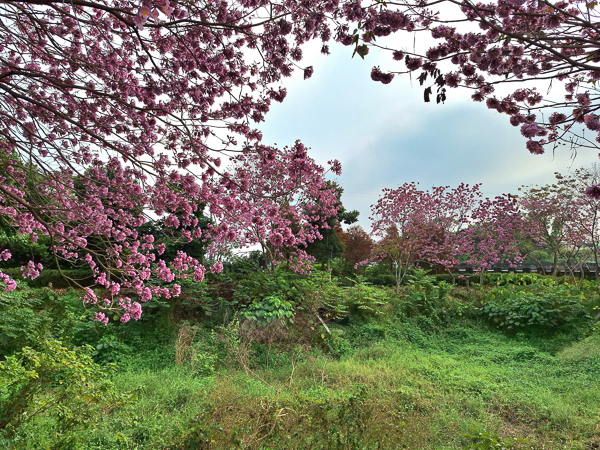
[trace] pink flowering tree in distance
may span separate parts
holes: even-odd
[[[343,45],[354,46],[354,52],[364,58],[373,46],[389,53],[391,62],[385,69],[374,67],[371,73],[372,80],[389,84],[396,74],[414,74],[424,88],[424,99],[427,103],[434,97],[438,103],[446,100],[447,88],[463,87],[472,90],[472,100],[486,103],[487,107],[509,116],[510,123],[527,139],[526,146],[531,153],[539,154],[561,142],[596,149],[600,146],[599,94],[596,81],[600,79],[600,52],[598,48],[598,34],[600,30],[600,13],[595,3],[575,0],[492,0],[488,2],[474,2],[470,0],[399,1],[366,3],[357,1],[346,3],[343,8],[344,23],[340,22],[336,37]],[[428,47],[432,37],[434,44],[420,52],[414,45],[413,33],[427,33]],[[403,47],[385,36],[402,32],[412,33]]]
[[[551,185],[523,187],[519,190],[523,192],[519,199],[519,204],[523,215],[525,232],[532,242],[535,250],[527,255],[536,259],[536,248],[549,252],[553,260],[552,274],[556,275],[558,270],[559,258],[569,254],[583,255],[582,243],[587,242],[581,231],[581,222],[585,220],[583,214],[585,201],[595,201],[585,198],[583,190],[577,194],[569,189],[561,183],[555,183]]]
[[[269,148],[260,146],[260,151],[236,155],[232,173],[226,172],[227,179],[243,180],[244,188],[235,196],[230,191],[235,188],[220,180],[212,180],[210,186],[213,191],[229,196],[224,200],[225,207],[212,207],[211,212],[218,220],[218,225],[208,227],[217,247],[234,245],[241,248],[257,243],[261,245],[266,261],[276,263],[285,260],[298,272],[309,271],[314,258],[306,254],[305,246],[321,238],[319,231],[320,222],[336,215],[341,206],[334,186],[324,180],[324,169],[307,156],[307,148],[298,140],[293,147],[276,152]],[[332,162],[335,171],[340,167]]]
[[[462,184],[452,190],[448,186],[434,187],[429,191],[419,190],[415,182],[405,184],[394,190],[385,188],[383,195],[372,208],[372,235],[379,239],[374,251],[375,257],[380,260],[390,259],[395,267],[397,289],[410,266],[418,264],[439,268],[449,271],[458,264],[458,251],[462,237],[462,231],[468,227],[473,212],[481,195],[478,185],[470,186]]]
[[[580,244],[582,243],[591,253],[590,259],[595,263],[597,267],[600,267],[600,193],[600,166],[596,163],[590,167],[586,167],[579,168],[567,175],[555,174],[557,180],[556,184],[565,191],[566,195],[573,200],[573,202],[577,207],[577,220],[574,221],[573,227]]]
[[[487,198],[480,201],[477,207],[473,210],[469,226],[461,234],[458,249],[458,253],[467,257],[466,262],[475,268],[482,278],[484,273],[496,263],[508,263],[512,267],[521,262],[523,258],[519,249],[519,241],[522,236],[524,224],[516,197],[509,194],[504,194],[491,200]]]
[[[154,237],[137,231],[150,218],[160,218],[165,226],[180,230],[185,239],[207,239],[210,254],[228,242],[248,244],[269,240],[274,247],[307,243],[316,236],[304,218],[315,192],[323,183],[324,171],[310,159],[300,143],[284,150],[260,145],[261,134],[252,125],[263,120],[272,101],[282,101],[287,93],[278,84],[282,77],[289,76],[302,56],[301,45],[313,38],[327,42],[332,34],[328,20],[339,5],[330,0],[286,1],[241,0],[232,2],[148,0],[75,0],[67,2],[48,0],[5,1],[0,6],[0,214],[7,225],[35,241],[38,235],[49,235],[55,259],[92,268],[96,282],[107,294],[100,298],[89,288],[84,300],[101,308],[120,312],[122,321],[140,317],[141,303],[155,296],[177,296],[180,289],[175,280],[181,277],[204,278],[205,266],[182,251],[170,262],[160,258],[165,246],[155,244]],[[200,204],[211,213],[211,227],[202,232],[195,213]],[[22,267],[24,276],[35,277],[43,267],[33,261]],[[0,277],[5,289],[13,289],[16,282],[3,272]],[[322,215],[331,213],[327,198],[322,198]],[[90,239],[103,241],[102,249],[87,245]],[[106,321],[108,317],[100,309],[96,319]],[[340,173],[339,163],[332,162],[333,171]],[[311,75],[312,67],[304,69],[305,78]],[[2,260],[11,258],[8,252],[0,253]],[[210,270],[220,271],[218,262]]]

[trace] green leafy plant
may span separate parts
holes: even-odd
[[[72,291],[62,295],[48,288],[40,289],[32,289],[25,286],[13,291],[0,291],[0,357],[13,354],[24,347],[30,347],[37,348],[39,342],[47,338],[54,338],[61,339],[65,336],[73,336],[82,325],[81,317],[85,312],[82,307],[76,308],[76,304],[80,305],[77,294]]]
[[[102,364],[113,363],[119,362],[124,357],[131,353],[132,348],[118,339],[118,337],[112,334],[105,334],[100,340],[95,346],[95,347],[91,354],[95,362]]]
[[[462,437],[467,438],[471,444],[464,448],[476,450],[510,450],[520,448],[533,448],[528,441],[519,437],[515,438],[501,439],[498,435],[489,433],[485,431],[481,432],[474,432],[462,435]]]
[[[500,328],[509,329],[532,327],[553,327],[587,316],[585,309],[581,304],[578,296],[572,296],[565,287],[553,290],[547,289],[541,293],[528,290],[496,288],[490,292],[490,296],[483,304],[481,308],[481,314]]]
[[[378,315],[383,313],[383,307],[388,304],[386,291],[371,285],[371,283],[367,282],[364,276],[357,276],[357,279],[352,287],[347,288],[347,298],[346,303],[351,313],[361,315],[365,315],[369,316]]]
[[[443,281],[438,282],[434,276],[428,275],[429,271],[421,269],[413,269],[412,273],[407,278],[407,285],[406,294],[399,306],[402,313],[409,317],[419,316],[420,315],[430,317],[441,320],[443,318],[447,304],[447,296],[451,285]]]
[[[281,319],[293,323],[294,309],[292,303],[276,296],[267,296],[258,301],[253,302],[240,312],[240,316],[246,319],[257,323],[264,326],[273,321]]]
[[[45,340],[36,350],[28,346],[0,363],[0,432],[5,439],[25,440],[31,430],[36,430],[35,435],[41,440],[45,436],[56,441],[54,444],[45,444],[50,448],[61,448],[56,442],[64,442],[73,439],[76,431],[91,426],[112,410],[131,400],[131,395],[118,393],[110,379],[111,367],[103,367],[94,363],[90,355],[91,348],[67,348],[58,340]],[[43,448],[40,444],[27,448]],[[44,433],[41,429],[47,429],[48,433]]]

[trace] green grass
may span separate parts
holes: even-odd
[[[181,311],[158,304],[148,306],[140,322],[125,324],[114,322],[105,327],[87,320],[80,323],[74,311],[66,323],[63,309],[53,310],[59,298],[43,292],[39,301],[29,293],[4,298],[0,332],[10,337],[13,330],[24,330],[19,336],[43,352],[39,336],[26,330],[49,330],[71,347],[85,344],[105,380],[111,377],[114,384],[103,397],[55,398],[56,392],[69,392],[59,366],[39,380],[5,369],[2,375],[38,389],[34,397],[18,396],[34,414],[31,419],[22,415],[23,425],[0,431],[0,449],[158,450],[239,449],[271,450],[296,449],[331,450],[507,448],[591,450],[600,447],[600,334],[592,334],[593,319],[579,316],[560,327],[533,327],[504,332],[476,318],[485,318],[477,308],[490,290],[457,288],[450,297],[423,303],[417,295],[394,296],[393,291],[385,291],[388,301],[375,309],[351,312],[341,323],[330,323],[331,335],[313,318],[300,315],[289,329],[275,322],[259,328],[233,321],[223,328],[206,320],[197,323]],[[61,427],[59,418],[90,404],[89,419]],[[0,389],[0,404],[11,404],[18,382],[10,392]],[[71,379],[84,393],[93,390],[90,379]],[[46,305],[46,315],[34,315],[32,305]],[[53,317],[65,328],[51,328]],[[115,362],[115,373],[104,365]],[[39,326],[39,316],[51,325]],[[598,300],[595,294],[580,301]],[[28,406],[35,405],[46,405],[38,411]],[[17,347],[9,338],[6,348]]]
[[[458,323],[439,332],[426,331],[414,321],[402,324],[369,324],[331,327],[338,340],[352,340],[363,345],[347,345],[339,360],[313,349],[271,347],[268,358],[262,346],[257,344],[250,351],[245,370],[232,359],[209,378],[196,376],[190,365],[149,371],[139,370],[120,372],[114,380],[120,390],[136,390],[138,400],[109,417],[84,437],[87,441],[81,448],[124,449],[297,449],[389,449],[393,448],[436,449],[483,448],[490,442],[498,442],[506,448],[561,449],[591,449],[600,442],[600,392],[597,385],[600,372],[600,342],[595,338],[573,344],[561,350],[557,343],[564,344],[565,336],[507,335],[476,322]],[[516,437],[526,440],[526,445],[510,439]]]

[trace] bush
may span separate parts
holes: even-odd
[[[39,289],[19,288],[13,291],[6,291],[0,292],[0,357],[10,355],[26,346],[36,348],[39,342],[47,338],[60,338],[66,334],[73,335],[82,324],[79,319],[83,310],[76,307],[79,303],[77,293],[73,291],[61,295],[49,289]]]
[[[345,303],[350,311],[353,315],[368,316],[373,316],[383,314],[383,307],[388,304],[387,292],[383,289],[372,286],[371,283],[365,281],[365,277],[359,275],[354,285],[346,289],[346,299]]]
[[[390,287],[396,285],[396,277],[392,270],[387,265],[381,264],[376,264],[374,265],[365,267],[364,275],[366,281],[374,285],[379,286],[383,286]]]
[[[262,272],[256,272],[247,274],[246,279],[240,281],[234,291],[234,298],[240,306],[244,307],[256,302],[259,302],[268,297],[275,297],[293,304],[302,300],[304,282],[296,274],[286,272],[282,269],[277,269],[274,273]]]
[[[428,271],[420,269],[414,269],[411,274],[407,276],[407,287],[404,291],[405,295],[401,300],[398,306],[399,312],[403,315],[409,317],[421,316],[430,317],[437,321],[441,321],[446,314],[447,304],[447,295],[451,285],[443,281],[437,283],[435,276],[428,275]]]
[[[277,296],[268,296],[254,302],[241,311],[240,315],[245,319],[255,322],[259,325],[263,326],[273,321],[281,319],[293,323],[293,318],[294,310],[291,302],[280,298]]]
[[[90,348],[67,348],[58,340],[46,340],[36,349],[26,347],[0,364],[0,436],[8,443],[19,443],[18,447],[33,448],[61,448],[67,443],[76,439],[76,431],[92,426],[114,408],[122,405],[131,396],[119,394],[115,389],[110,379],[109,369],[101,367],[93,362],[90,353]]]
[[[490,297],[485,301],[481,309],[481,314],[500,328],[509,329],[532,327],[552,328],[587,316],[585,309],[581,304],[578,297],[574,297],[565,289],[548,289],[541,293],[525,290],[496,288],[490,293]]]
[[[75,286],[71,280],[75,280],[80,285],[84,287],[93,286],[94,280],[91,270],[81,269],[62,270],[48,269],[42,270],[37,278],[33,279],[23,279],[21,276],[21,268],[10,268],[1,270],[10,276],[18,282],[21,286],[25,285],[34,288],[47,287],[49,286],[55,289],[67,289]]]

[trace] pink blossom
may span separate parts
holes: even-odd
[[[420,58],[416,58],[408,57],[407,55],[405,63],[408,70],[411,71],[417,70],[422,64],[422,59]]]
[[[101,322],[106,325],[107,324],[109,320],[105,313],[101,312],[96,312],[96,313],[93,320],[96,321]]]
[[[4,291],[10,291],[14,290],[17,286],[16,282],[9,276],[5,274],[0,271],[0,281],[5,284]]]
[[[174,284],[172,288],[172,293],[173,297],[177,297],[180,295],[181,291],[181,286],[178,284]]]
[[[542,146],[539,141],[532,140],[528,140],[526,144],[528,150],[533,154],[543,154],[544,150]]]
[[[39,270],[40,272],[43,268],[43,267],[41,263],[37,263],[37,264],[33,261],[29,261],[27,265],[25,266],[21,266],[21,269],[23,278],[27,278],[28,277],[32,279],[38,278],[39,274]]]
[[[273,233],[272,232],[269,238],[270,242],[275,246],[281,246],[283,243],[283,238],[281,234],[276,232]]]
[[[384,84],[389,84],[392,80],[394,77],[394,75],[390,73],[384,73],[378,68],[380,67],[373,67],[373,68],[371,72],[371,79],[375,81],[379,81]]]
[[[584,121],[588,128],[589,129],[595,131],[600,130],[600,123],[599,116],[595,114],[588,114],[584,116]]]
[[[600,199],[600,185],[594,185],[586,188],[585,193],[589,198]]]
[[[213,273],[219,273],[223,270],[223,266],[221,262],[217,261],[211,266],[210,271]]]
[[[538,134],[541,130],[537,123],[533,122],[534,123],[524,123],[521,127],[521,134],[526,137],[530,138],[538,135]]]
[[[554,112],[550,115],[549,119],[549,123],[554,124],[560,123],[565,121],[567,119],[566,115],[561,113],[555,112]]]

